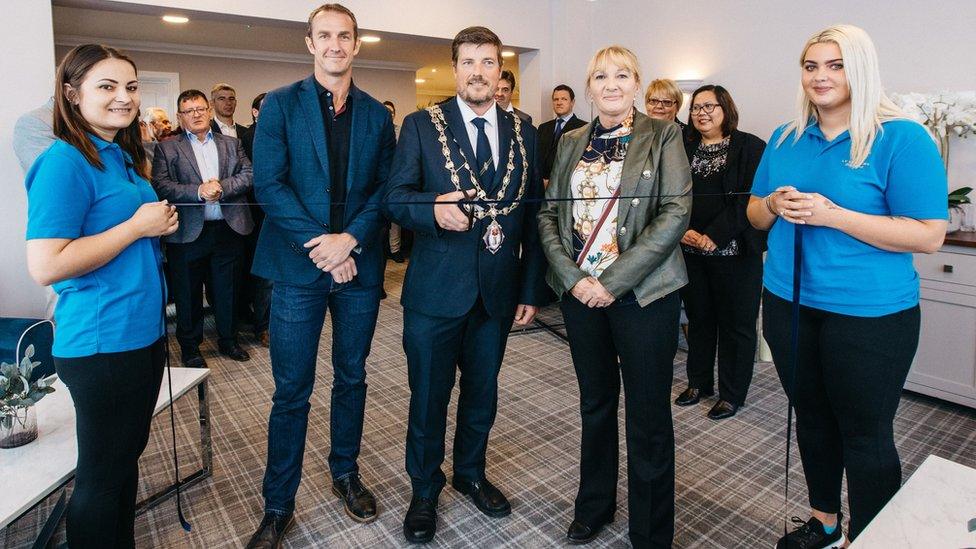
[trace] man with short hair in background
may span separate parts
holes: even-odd
[[[234,121],[234,115],[237,105],[236,91],[229,84],[223,83],[219,83],[213,86],[211,93],[211,99],[214,112],[214,117],[211,124],[211,129],[216,133],[236,138],[241,138],[246,128]]]
[[[575,94],[572,88],[564,84],[559,84],[552,90],[552,106],[555,116],[553,120],[544,123],[539,126],[538,154],[540,170],[540,174],[547,188],[551,171],[560,137],[567,132],[583,126],[587,123],[578,118],[573,112],[575,101]]]
[[[512,99],[516,85],[516,80],[512,71],[508,70],[503,70],[499,79],[497,88],[494,95],[494,99],[499,106],[504,110],[520,117],[524,123],[532,125],[532,117],[526,113],[516,108],[512,105]]]

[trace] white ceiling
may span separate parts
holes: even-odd
[[[103,0],[55,0],[53,10],[55,42],[68,45],[80,40],[99,39],[111,43],[112,39],[129,47],[149,50],[216,55],[225,50],[239,50],[267,59],[297,62],[311,61],[304,43],[305,24],[288,21],[254,20],[203,12],[179,12],[190,18],[190,23],[179,25],[162,22],[161,16],[169,12],[159,8],[118,4]],[[363,43],[357,61],[366,66],[416,71],[416,77],[427,81],[417,84],[417,94],[453,95],[454,85],[450,62],[450,41],[436,38],[376,32],[360,28],[360,34],[380,36],[379,43]],[[518,76],[518,56],[505,59],[506,66]]]

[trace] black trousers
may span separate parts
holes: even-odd
[[[687,372],[689,387],[708,391],[714,388],[714,367],[717,347],[718,353],[719,398],[739,406],[743,405],[751,382],[757,341],[756,321],[758,317],[762,284],[762,256],[754,254],[727,257],[705,256],[686,253],[684,256],[689,282],[680,292],[688,320],[688,345]]]
[[[619,472],[618,417],[621,377],[626,395],[625,414],[627,454],[629,529],[633,547],[671,547],[674,531],[674,437],[670,403],[673,363],[676,352],[680,302],[676,291],[641,308],[636,301],[614,304],[607,308],[588,308],[569,294],[564,295],[561,306],[570,343],[571,353],[579,384],[582,425],[580,484],[575,503],[575,519],[592,526],[612,519],[616,508],[617,481]]]
[[[432,317],[411,309],[404,309],[403,343],[408,363],[408,380],[411,391],[406,448],[406,466],[415,496],[436,498],[447,481],[440,467],[444,459],[447,412],[458,369],[460,373],[456,426],[453,445],[453,475],[462,481],[478,481],[485,477],[487,443],[497,410],[497,379],[514,316],[496,317],[488,315],[479,297],[468,314],[457,318]]]
[[[894,443],[893,422],[905,381],[917,348],[920,324],[919,306],[881,317],[855,317],[800,306],[798,364],[792,371],[791,327],[792,323],[791,303],[766,291],[763,296],[763,329],[781,381],[795,408],[797,438],[811,506],[826,513],[839,513],[842,476],[846,470],[850,513],[849,537],[855,538],[901,486],[901,463]]]
[[[80,358],[54,359],[57,374],[68,387],[75,408],[78,449],[78,459],[73,491],[67,510],[66,527],[68,545],[73,549],[96,548],[134,548],[134,522],[139,473],[138,461],[148,441],[153,409],[157,400],[164,368],[164,352],[165,338],[161,338],[148,347],[126,352],[98,354]]]
[[[192,242],[180,244],[169,243],[167,247],[177,319],[176,336],[182,349],[197,349],[203,338],[203,284],[208,274],[212,281],[213,299],[211,306],[214,313],[219,345],[225,348],[236,343],[236,328],[235,309],[238,296],[237,287],[244,255],[244,237],[236,232],[224,221],[206,221],[198,238]]]

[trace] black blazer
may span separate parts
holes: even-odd
[[[554,140],[555,122],[555,118],[540,125],[538,129],[538,148],[537,157],[539,160],[539,171],[543,179],[549,179],[555,157],[558,141]],[[567,120],[562,129],[560,136],[564,135],[570,131],[586,125],[587,124],[573,113],[571,118]]]
[[[235,122],[235,126],[238,140],[242,137],[247,128],[244,126]],[[214,133],[218,133],[222,134],[219,126],[215,118],[211,120],[211,129]]]
[[[738,238],[748,252],[760,254],[766,250],[766,242],[767,232],[754,229],[748,220],[746,212],[753,180],[766,145],[762,138],[735,129],[731,134],[725,174],[722,181],[723,190],[727,193],[746,193],[738,195],[727,195],[725,198],[726,208],[711,221],[705,232],[715,243],[718,248],[725,247],[732,238]],[[701,134],[696,131],[686,131],[685,147],[687,156],[690,162],[701,141]],[[693,193],[698,191],[693,188]]]
[[[435,222],[433,202],[438,195],[455,190],[445,163],[439,136],[427,110],[410,113],[403,121],[386,193],[386,212],[390,220],[414,232],[414,244],[403,284],[401,302],[404,307],[431,316],[456,319],[469,312],[479,296],[490,315],[511,318],[518,304],[541,305],[545,298],[545,260],[539,241],[536,217],[542,195],[542,185],[535,169],[536,131],[531,125],[522,123],[521,129],[529,171],[523,203],[509,214],[497,218],[505,237],[500,250],[493,254],[485,248],[482,238],[491,219],[478,220],[468,232],[445,231]],[[461,153],[469,160],[475,157],[457,101],[452,98],[440,104],[446,123],[447,145],[464,190],[472,187]],[[497,106],[500,166],[492,183],[482,182],[493,198],[501,185],[514,134],[514,116]],[[505,199],[514,199],[521,183],[523,159],[516,148],[515,165]]]

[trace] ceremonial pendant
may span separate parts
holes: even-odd
[[[486,229],[483,238],[487,250],[494,254],[500,250],[505,237],[501,226],[494,218]]]

